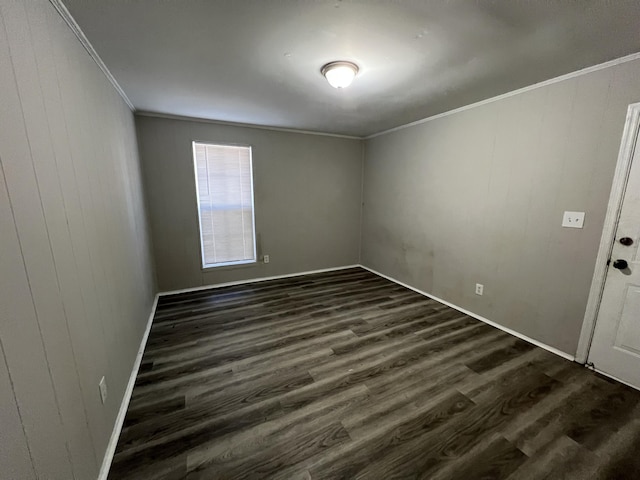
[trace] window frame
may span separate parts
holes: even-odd
[[[192,140],[192,147],[191,152],[193,169],[194,175],[193,180],[195,184],[195,196],[198,221],[198,230],[200,253],[200,262],[202,271],[219,268],[238,266],[250,266],[258,263],[257,252],[257,234],[255,224],[255,202],[253,170],[253,149],[252,145],[245,144],[227,143],[197,140]],[[206,264],[205,257],[204,241],[202,233],[202,222],[200,204],[200,195],[198,183],[198,170],[196,154],[196,144],[226,147],[236,147],[247,148],[249,152],[250,180],[251,194],[252,231],[253,237],[253,259],[225,262],[221,262],[213,264]]]

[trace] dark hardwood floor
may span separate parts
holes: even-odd
[[[346,270],[161,297],[110,474],[110,479],[356,479],[424,478],[429,479],[640,479],[640,393],[357,267]]]

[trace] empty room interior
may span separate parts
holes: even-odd
[[[0,0],[0,480],[356,479],[640,479],[640,5],[639,1],[379,0]]]

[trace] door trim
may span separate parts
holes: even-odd
[[[599,248],[581,332],[575,358],[577,362],[585,364],[587,360],[594,332],[608,268],[607,261],[614,245],[615,235],[622,206],[623,198],[629,174],[638,132],[640,128],[640,102],[629,105],[616,166]]]

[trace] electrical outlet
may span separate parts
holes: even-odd
[[[268,264],[270,262],[270,258],[269,255],[263,255],[263,263]]]
[[[563,215],[562,227],[573,228],[583,228],[585,215],[585,212],[579,212],[565,211]]]
[[[105,377],[103,376],[100,381],[99,384],[100,397],[101,397],[102,404],[105,404],[107,399],[107,385]]]
[[[475,287],[475,294],[480,295],[480,296],[483,295],[483,284],[481,284],[477,283]]]

